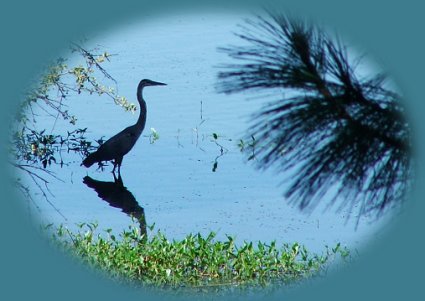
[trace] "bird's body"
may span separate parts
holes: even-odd
[[[142,93],[143,88],[147,86],[162,85],[166,84],[157,82],[145,79],[139,82],[137,90],[137,97],[140,107],[140,113],[136,124],[128,127],[109,139],[98,148],[98,150],[90,154],[82,163],[85,167],[89,167],[97,162],[108,161],[114,160],[114,164],[113,173],[118,165],[118,173],[120,173],[120,167],[124,157],[133,147],[140,136],[145,126],[147,113],[146,103],[143,98]]]

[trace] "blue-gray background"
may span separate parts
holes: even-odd
[[[1,47],[1,80],[3,107],[0,111],[2,150],[4,158],[7,150],[6,136],[13,109],[31,77],[36,75],[48,59],[57,56],[70,40],[84,33],[112,29],[125,19],[147,19],[180,9],[184,11],[193,10],[231,9],[230,5],[217,0],[214,6],[200,6],[186,1],[172,4],[165,1],[156,4],[146,1],[92,1],[88,4],[79,0],[70,2],[46,1],[42,4],[19,1],[3,6],[0,13]],[[397,4],[390,4],[385,1],[319,1],[299,1],[285,1],[286,6],[301,14],[311,15],[323,20],[332,26],[337,26],[356,43],[368,49],[374,59],[390,72],[408,100],[409,117],[415,128],[416,144],[419,155],[423,142],[423,130],[419,127],[423,111],[423,78],[425,48],[422,30],[425,22],[421,15],[423,7],[403,1]],[[14,300],[33,299],[55,300],[96,299],[110,300],[117,299],[146,299],[132,291],[103,281],[97,276],[81,268],[52,249],[36,234],[32,224],[26,222],[24,211],[19,208],[8,173],[8,166],[2,159],[1,206],[1,279],[0,290],[1,298]],[[341,273],[330,275],[326,280],[306,289],[296,290],[297,300],[315,298],[331,300],[337,299],[358,300],[385,299],[389,300],[412,299],[421,292],[424,245],[422,210],[424,206],[418,197],[411,200],[405,213],[397,224],[392,226],[390,239],[366,251],[358,262]],[[247,1],[234,1],[236,7],[248,7]]]

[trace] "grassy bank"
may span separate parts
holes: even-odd
[[[268,244],[260,242],[256,243],[246,242],[240,245],[235,244],[234,238],[229,236],[223,241],[216,240],[213,232],[206,236],[199,234],[191,234],[180,240],[169,240],[159,231],[147,236],[140,234],[140,230],[135,226],[131,226],[117,237],[113,235],[111,230],[99,231],[95,224],[82,224],[78,231],[73,232],[62,226],[55,229],[50,228],[53,241],[64,250],[74,254],[90,266],[99,268],[116,280],[128,283],[152,286],[168,289],[179,289],[197,291],[205,291],[253,287],[264,287],[271,284],[286,285],[320,274],[338,257],[347,258],[350,254],[338,244],[335,248],[326,248],[322,255],[311,254],[302,246],[297,243],[277,246],[275,242]]]

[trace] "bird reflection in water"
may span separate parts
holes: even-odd
[[[87,176],[83,177],[83,183],[89,187],[94,189],[97,193],[100,198],[108,203],[112,207],[118,208],[131,217],[137,219],[138,223],[139,222],[141,234],[142,234],[146,237],[147,233],[146,228],[146,221],[144,212],[144,208],[139,205],[134,196],[124,185],[120,174],[117,179],[114,173],[114,182],[100,181]]]

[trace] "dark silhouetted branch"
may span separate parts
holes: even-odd
[[[355,62],[349,60],[349,52],[337,36],[332,38],[319,27],[302,20],[290,19],[281,14],[271,13],[269,18],[259,17],[246,21],[237,35],[246,45],[224,47],[218,49],[241,63],[222,65],[223,70],[218,75],[218,91],[229,94],[249,90],[284,89],[284,95],[267,104],[253,115],[253,123],[246,136],[254,136],[257,141],[256,157],[260,169],[274,167],[288,175],[289,186],[285,194],[290,201],[298,203],[301,208],[314,208],[324,196],[333,204],[339,199],[341,208],[359,206],[359,216],[372,212],[381,213],[388,207],[401,203],[409,186],[412,175],[409,127],[404,119],[400,95],[386,87],[386,76],[382,74],[367,77],[358,75]]]

